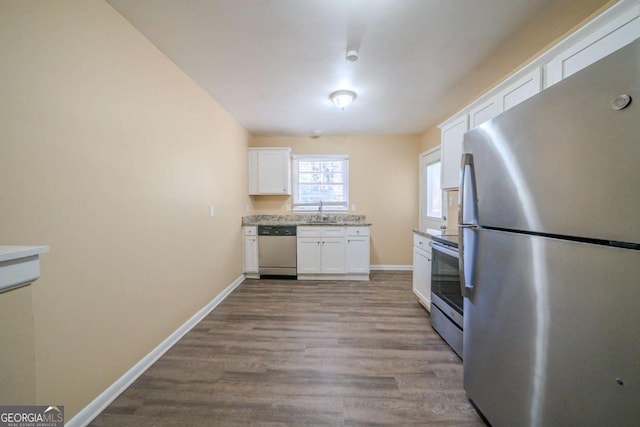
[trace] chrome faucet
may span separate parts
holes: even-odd
[[[318,208],[319,215],[319,219],[317,220],[322,221],[324,219],[323,216],[323,203],[321,199],[319,203],[319,210]]]

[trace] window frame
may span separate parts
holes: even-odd
[[[441,168],[440,183],[442,185],[442,158],[441,147],[438,146],[419,154],[419,218],[420,228],[441,228],[447,224],[448,209],[447,194],[440,186],[442,197],[442,207],[441,218],[426,216],[426,188],[425,175],[427,166],[440,161]]]
[[[344,200],[340,202],[335,202],[323,201],[323,210],[326,212],[348,212],[349,208],[349,154],[315,154],[311,155],[292,155],[292,209],[296,212],[311,212],[319,210],[319,203],[302,203],[298,201],[299,191],[299,161],[336,161],[338,160],[343,162],[343,188]]]

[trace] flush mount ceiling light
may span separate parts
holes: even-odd
[[[348,90],[339,90],[330,94],[329,98],[333,103],[335,105],[339,108],[344,109],[351,105],[357,96],[355,92]]]

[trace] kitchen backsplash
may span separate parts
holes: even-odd
[[[452,200],[452,206],[448,206],[447,211],[447,229],[456,229],[458,226],[458,191],[456,190],[454,191],[449,191],[445,194],[447,194],[447,204],[450,199]]]

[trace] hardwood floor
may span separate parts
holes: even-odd
[[[462,363],[455,354],[430,327],[428,314],[418,303],[411,291],[411,272],[373,272],[370,282],[331,282],[246,280],[219,306],[171,349],[92,422],[93,426],[215,426],[260,425],[277,426],[322,425],[348,426],[357,425],[433,425],[484,426],[483,422],[469,403],[462,388]]]

